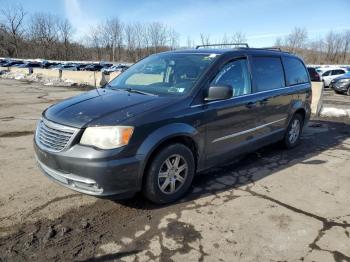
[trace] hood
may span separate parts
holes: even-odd
[[[336,77],[335,80],[334,78],[332,82],[335,82],[342,79],[350,79],[350,74],[345,74],[343,75],[342,75],[338,77]]]
[[[90,91],[63,101],[48,108],[44,113],[44,117],[54,122],[64,125],[80,128],[90,125],[115,125],[120,123],[127,119],[155,108],[169,103],[173,99],[165,97],[152,96],[134,93],[130,93],[126,91],[105,89],[99,89],[99,91],[95,90]],[[107,123],[104,123],[104,118],[108,119]],[[114,119],[112,123],[110,123],[110,119]]]

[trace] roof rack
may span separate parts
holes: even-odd
[[[282,51],[280,47],[264,47],[260,48],[253,48],[256,49],[271,50]]]
[[[223,44],[214,44],[198,45],[197,44],[196,49],[198,49],[202,47],[206,47],[219,46],[242,46],[246,48],[249,48],[249,45],[246,43],[227,43]]]

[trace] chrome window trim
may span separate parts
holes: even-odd
[[[244,134],[249,133],[262,128],[273,124],[279,122],[286,120],[288,118],[284,118],[264,124],[250,129],[239,132],[232,134],[217,138],[212,141],[212,143],[215,143],[224,140],[239,136]]]
[[[300,83],[302,84],[298,84],[291,86],[287,86],[279,88],[277,88],[269,90],[261,91],[243,95],[239,96],[235,96],[224,100],[218,100],[205,103],[200,104],[192,105],[189,107],[193,108],[201,106],[208,105],[215,103],[228,101],[233,100],[244,97],[250,96],[257,95],[261,94],[275,91],[280,90],[288,89],[293,88],[297,86],[300,86],[310,84],[308,83]]]

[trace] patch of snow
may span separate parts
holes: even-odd
[[[2,71],[1,70],[0,78],[9,79],[21,80],[23,81],[38,82],[42,83],[46,86],[58,86],[67,87],[81,85],[79,86],[84,86],[88,85],[84,83],[80,84],[79,85],[76,81],[68,79],[64,80],[58,79],[60,78],[44,76],[43,74],[39,73],[28,74],[16,72]]]
[[[345,109],[329,107],[326,107],[322,108],[320,115],[326,117],[350,117],[350,109]]]

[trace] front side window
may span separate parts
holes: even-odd
[[[331,70],[325,72],[321,75],[324,76],[330,76],[331,74]]]
[[[187,94],[193,89],[194,85],[203,73],[213,62],[217,58],[218,54],[198,54],[176,53],[164,53],[150,56],[142,60],[131,67],[122,74],[109,83],[110,88],[115,89],[133,89],[157,95],[172,96],[181,96]]]
[[[257,90],[258,92],[281,88],[285,86],[284,74],[280,57],[263,57],[257,56],[252,58],[253,77],[255,81]]]
[[[290,57],[285,57],[284,56],[283,61],[285,67],[286,77],[286,81],[288,86],[305,83],[307,83],[309,80],[307,73],[304,66],[300,60],[296,58]]]
[[[223,67],[212,81],[210,85],[226,85],[230,86],[233,90],[233,96],[239,96],[251,93],[251,86],[249,73],[246,59],[239,59],[241,60],[236,60],[228,63]]]

